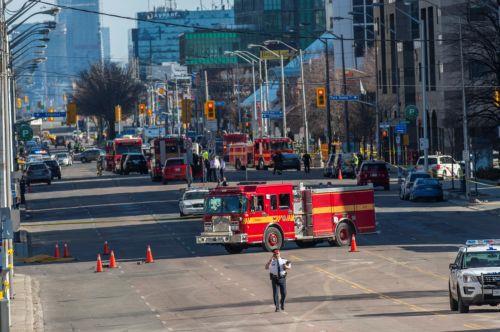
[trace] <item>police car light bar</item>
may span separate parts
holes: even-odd
[[[500,245],[500,239],[485,239],[481,240],[467,240],[466,243],[467,246],[475,246],[494,245]]]

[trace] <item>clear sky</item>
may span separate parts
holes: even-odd
[[[102,22],[103,26],[110,27],[111,43],[111,56],[114,61],[127,61],[128,57],[128,33],[130,29],[135,27],[136,22],[129,20],[118,19],[102,16]],[[162,6],[170,4],[170,0],[101,0],[101,11],[108,13],[118,14],[118,15],[135,17],[137,12],[146,11],[154,7]],[[177,9],[195,9],[200,6],[201,1],[206,9],[211,8],[212,4],[220,5],[221,0],[172,0],[172,3],[177,2]],[[27,0],[15,0],[7,7],[12,10],[19,8]],[[41,16],[38,16],[32,20],[41,21],[45,19]],[[54,0],[45,0],[45,1],[54,3]],[[224,4],[228,2],[224,0]]]

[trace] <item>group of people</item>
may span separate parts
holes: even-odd
[[[216,156],[212,156],[208,158],[204,158],[205,174],[204,181],[209,182],[215,182],[219,183],[225,180],[224,173],[226,168],[226,164],[223,158]]]

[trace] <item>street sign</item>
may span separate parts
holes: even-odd
[[[407,120],[411,121],[415,121],[418,116],[419,112],[418,108],[414,105],[408,105],[405,109],[405,116]]]
[[[419,142],[420,150],[424,150],[429,148],[429,140],[424,138],[420,138]]]
[[[21,124],[19,127],[18,131],[19,135],[19,139],[22,141],[30,141],[33,137],[33,131],[30,125],[26,124]]]
[[[402,136],[398,135],[396,137],[396,144],[400,145],[401,143],[401,137]]]
[[[401,134],[406,134],[407,130],[407,126],[406,123],[398,123],[395,127],[395,129],[396,133]]]
[[[34,112],[33,115],[34,118],[40,118],[57,117],[66,117],[66,112]]]
[[[359,100],[359,96],[357,95],[331,95],[333,96],[329,96],[330,100],[337,101],[357,101]]]
[[[223,101],[216,101],[215,104],[216,107],[223,107],[225,106],[225,102]]]
[[[279,119],[283,117],[283,112],[279,111],[270,111],[268,112],[263,112],[262,115],[263,118],[272,119]]]
[[[383,123],[380,123],[379,127],[382,129],[388,129],[390,128],[390,124],[386,122],[381,122]]]

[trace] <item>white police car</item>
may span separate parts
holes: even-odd
[[[208,189],[200,188],[192,188],[186,190],[182,195],[179,201],[179,206],[180,216],[193,215],[204,215],[204,201],[206,196],[208,195],[209,191]]]
[[[495,306],[500,304],[500,240],[468,240],[465,246],[460,247],[455,262],[450,264],[449,292],[450,310],[462,313],[468,313],[470,305],[488,305]]]

